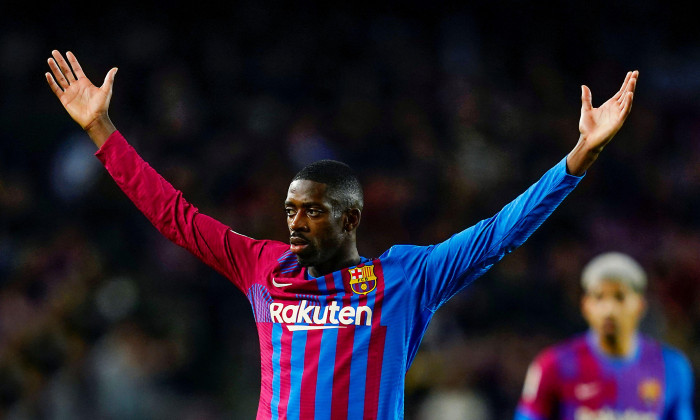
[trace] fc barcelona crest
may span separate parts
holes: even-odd
[[[639,395],[642,400],[649,406],[654,406],[659,401],[662,392],[661,387],[659,380],[652,378],[648,378],[640,383],[638,389]]]
[[[364,295],[374,290],[377,284],[377,279],[374,273],[374,266],[372,265],[354,268],[348,270],[350,275],[350,285],[353,292],[357,294]]]

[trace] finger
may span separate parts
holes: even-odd
[[[623,120],[627,118],[627,117],[631,111],[631,109],[633,101],[633,96],[634,96],[633,92],[628,92],[623,96],[625,97],[621,111],[622,118]]]
[[[626,91],[623,95],[618,102],[621,109],[625,108],[625,102],[633,100],[628,94],[632,94],[636,88],[637,78],[638,72],[633,72],[631,77],[627,84]]]
[[[78,80],[79,79],[83,77],[86,77],[77,59],[74,54],[70,51],[69,50],[66,54],[68,60]]]
[[[53,50],[52,55],[56,61],[69,83],[77,80],[72,71],[70,67],[62,55],[57,50]]]
[[[636,88],[636,84],[638,79],[639,73],[639,72],[635,70],[632,74],[632,75],[628,84],[628,91],[630,92],[634,92]]]
[[[118,69],[117,67],[110,69],[110,70],[105,77],[104,81],[100,89],[104,90],[106,89],[111,93],[116,73],[117,73]]]
[[[620,89],[613,97],[615,99],[620,103],[624,97],[624,93],[631,77],[632,76],[632,72],[627,72],[627,73]]]
[[[590,111],[592,108],[592,94],[590,90],[586,85],[582,85],[581,87],[582,93],[581,99],[582,103],[582,111]]]
[[[626,97],[627,92],[628,93],[632,93],[635,91],[638,78],[639,74],[639,70],[635,70],[635,71],[630,72],[630,77],[626,84],[624,96]],[[624,104],[622,102],[623,97],[618,101],[622,109],[623,106],[624,108]]]
[[[66,79],[64,75],[53,58],[48,58],[48,64],[53,74],[53,75],[57,82],[63,90],[67,89],[70,85]]]
[[[51,89],[57,97],[61,98],[60,97],[63,92],[63,91],[56,82],[52,76],[48,71],[45,75],[47,81]]]

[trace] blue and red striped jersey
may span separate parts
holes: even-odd
[[[360,264],[317,278],[310,277],[306,269],[298,264],[287,243],[268,240],[257,240],[238,234],[225,225],[201,213],[142,159],[119,133],[115,132],[96,154],[120,187],[161,233],[223,274],[245,294],[250,302],[258,331],[261,351],[261,388],[257,419],[403,419],[405,376],[434,312],[452,296],[486,271],[497,261],[523,243],[577,184],[581,178],[567,174],[564,158],[535,184],[496,214],[436,245],[424,246],[396,245],[377,258],[362,258]]]
[[[693,377],[689,363],[682,353],[643,335],[636,336],[634,349],[628,357],[616,358],[605,355],[600,348],[594,333],[590,332],[543,351],[530,366],[520,402],[515,415],[515,420],[543,420],[552,419],[575,420],[583,419],[666,420],[690,420],[694,419],[692,407]]]

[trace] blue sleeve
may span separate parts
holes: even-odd
[[[690,364],[685,356],[681,352],[665,346],[662,351],[666,373],[666,404],[664,418],[666,420],[694,420],[693,405],[693,373]]]
[[[387,256],[392,256],[398,259],[421,301],[422,308],[434,311],[465,286],[488,270],[491,266],[523,243],[543,222],[575,187],[582,178],[568,174],[566,168],[566,159],[562,159],[558,164],[544,174],[542,178],[491,218],[483,220],[439,244],[424,247],[412,246],[394,246],[387,252]]]

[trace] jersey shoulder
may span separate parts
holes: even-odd
[[[579,334],[561,341],[545,350],[551,352],[553,357],[560,359],[568,357],[572,357],[583,352],[589,352],[590,348],[585,334]]]
[[[292,277],[299,274],[303,268],[299,264],[295,254],[290,251],[288,244],[279,241],[271,240],[259,240],[248,238],[244,246],[252,257],[253,263],[247,272],[247,276],[252,276],[251,281],[271,273],[281,277]]]
[[[560,396],[561,386],[561,377],[560,372],[562,352],[568,348],[568,342],[560,342],[544,349],[538,353],[528,368],[515,416],[515,420],[536,420],[549,418],[556,409]]]
[[[686,376],[692,374],[692,369],[688,358],[683,352],[676,348],[665,343],[658,342],[661,348],[662,355],[669,377],[679,377],[676,375]]]
[[[576,361],[583,352],[588,352],[588,345],[584,336],[575,336],[559,342],[546,348],[539,353],[534,360],[533,365],[537,364],[544,374],[555,375],[559,376],[562,367],[571,368],[576,365]]]
[[[378,259],[381,262],[382,266],[390,269],[395,268],[407,276],[412,278],[416,276],[420,276],[424,274],[426,260],[430,252],[429,249],[433,246],[401,245],[394,245],[385,251]]]
[[[381,261],[398,261],[409,260],[419,258],[429,253],[430,249],[434,247],[434,245],[423,246],[404,244],[398,244],[392,246],[383,253],[379,258]]]
[[[541,369],[546,370],[555,369],[558,364],[559,364],[563,354],[569,352],[570,346],[569,340],[565,340],[565,341],[554,344],[545,348],[538,353],[534,360],[534,361]]]
[[[296,258],[296,257],[289,249],[289,244],[271,239],[258,239],[248,238],[250,241],[250,248],[257,253],[257,257],[260,262],[273,261],[285,259]],[[230,231],[237,235],[245,236],[232,230]]]
[[[652,348],[661,353],[667,370],[670,369],[675,372],[687,370],[687,371],[691,371],[691,366],[688,358],[682,351],[675,347],[646,335],[640,333],[640,339],[643,345],[648,348]]]

